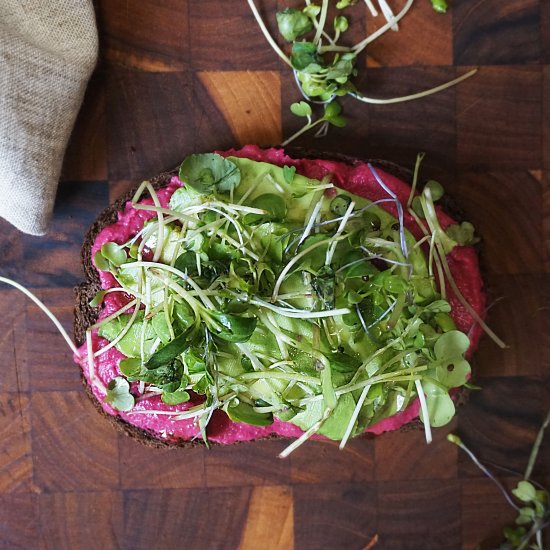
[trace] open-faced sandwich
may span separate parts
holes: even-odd
[[[430,426],[443,426],[454,416],[457,391],[470,380],[469,359],[481,336],[485,298],[470,224],[459,224],[434,203],[441,195],[441,186],[430,181],[420,194],[416,189],[417,169],[410,185],[395,176],[396,168],[384,164],[296,155],[292,158],[283,150],[247,146],[239,150],[188,156],[179,169],[142,183],[130,200],[117,203],[100,217],[88,235],[83,254],[88,281],[79,288],[75,335],[81,344],[77,357],[87,388],[100,408],[129,432],[155,444],[187,444],[196,440],[225,444],[277,435],[294,439],[281,455],[285,456],[310,437],[325,437],[342,442],[365,432],[377,434],[398,428],[420,417],[430,441]]]

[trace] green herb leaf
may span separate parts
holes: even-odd
[[[302,101],[291,104],[290,108],[291,112],[297,116],[302,117],[310,117],[312,114],[312,110],[310,105],[303,101]]]
[[[133,381],[138,380],[140,376],[142,369],[142,364],[140,358],[126,358],[121,360],[119,364],[119,368],[121,372],[128,380]]]
[[[473,225],[469,222],[466,221],[459,224],[454,224],[450,226],[446,229],[446,233],[448,237],[462,246],[471,246],[479,242],[479,238],[475,234],[475,229]]]
[[[426,182],[424,188],[430,189],[432,200],[435,202],[442,198],[444,194],[444,189],[442,185],[438,182],[434,180],[430,180]]]
[[[285,165],[284,167],[283,165],[283,175],[285,180],[289,185],[292,184],[295,176],[296,171],[296,167],[294,166],[289,166]]]
[[[90,307],[98,307],[102,303],[104,298],[107,293],[106,289],[105,290],[99,291],[89,303]]]
[[[130,392],[130,387],[128,382],[125,378],[118,376],[111,380],[107,386],[107,392],[105,400],[108,403],[114,408],[120,411],[125,412],[130,411],[134,407],[135,401],[134,397]]]
[[[434,10],[439,13],[446,13],[447,9],[448,9],[448,5],[446,0],[431,0],[431,3]]]
[[[95,253],[94,258],[94,263],[97,268],[102,271],[109,271],[111,266],[110,265],[109,261],[102,255],[101,250],[99,250]]]
[[[222,326],[221,330],[214,333],[215,336],[223,340],[233,343],[240,343],[248,341],[252,335],[256,327],[258,319],[255,317],[245,317],[237,315],[218,312],[210,312],[209,314]]]
[[[119,266],[127,262],[127,254],[123,246],[117,244],[113,242],[106,242],[101,248],[101,253],[104,258],[108,260],[111,264],[115,266]]]
[[[165,346],[154,353],[145,364],[146,369],[156,369],[162,366],[169,364],[189,347],[189,336],[187,331],[185,331]]]
[[[181,165],[179,173],[179,178],[197,192],[203,194],[210,194],[215,192],[222,193],[226,193],[240,185],[241,175],[239,168],[231,161],[215,153],[209,153],[207,154],[197,154],[187,157]]]
[[[357,0],[339,0],[336,4],[336,8],[341,10],[353,5],[357,3]]]
[[[347,31],[349,27],[349,22],[346,16],[336,16],[334,19],[333,24],[334,30],[339,32],[341,33]]]
[[[229,405],[226,410],[229,418],[235,422],[240,422],[256,426],[267,426],[273,424],[273,415],[270,413],[259,413],[254,411],[253,407],[246,403],[240,402],[238,405],[234,406]]]
[[[317,72],[323,66],[323,61],[318,52],[317,45],[311,42],[294,42],[292,48],[291,56],[290,58],[293,68],[299,71],[304,71],[312,73]]]
[[[511,491],[520,501],[528,503],[534,501],[536,498],[536,490],[534,486],[528,481],[523,480],[518,483],[516,488]]]
[[[176,390],[177,391],[171,392],[163,392],[161,399],[163,402],[169,405],[178,405],[185,402],[189,401],[190,397],[189,393],[185,389],[181,387]]]
[[[298,37],[312,30],[313,26],[311,19],[301,11],[293,8],[287,8],[282,11],[277,13],[276,16],[279,32],[287,41],[292,42]]]

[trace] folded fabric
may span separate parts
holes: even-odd
[[[25,233],[43,236],[51,217],[65,149],[82,101],[87,82],[96,63],[98,44],[92,0],[0,0],[0,215]]]

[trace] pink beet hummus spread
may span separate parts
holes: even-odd
[[[295,166],[298,173],[310,178],[321,179],[328,174],[332,174],[332,182],[337,186],[372,201],[387,198],[387,194],[376,181],[366,164],[358,162],[353,165],[325,160],[294,159],[285,154],[284,150],[275,148],[264,150],[252,144],[239,149],[218,153],[224,156],[233,156],[280,165]],[[147,432],[152,436],[166,441],[191,440],[200,433],[194,419],[176,420],[158,413],[142,414],[146,410],[165,411],[184,411],[201,402],[198,396],[192,397],[191,401],[176,406],[164,404],[159,396],[139,397],[137,383],[132,383],[132,392],[136,397],[136,404],[130,413],[117,411],[104,401],[104,394],[97,385],[92,384],[92,391],[107,413]],[[216,410],[207,428],[208,440],[223,444],[231,444],[238,441],[248,441],[273,435],[296,438],[304,432],[296,426],[276,419],[270,426],[255,426],[231,421],[224,412]],[[459,290],[477,313],[483,315],[485,307],[485,297],[476,253],[473,248],[457,246],[447,257],[448,263]],[[129,201],[115,223],[104,228],[97,236],[92,247],[92,257],[107,242],[125,243],[142,228],[145,221],[155,216],[152,211],[135,210]],[[466,356],[470,357],[477,346],[482,330],[450,290],[448,297],[452,307],[451,314],[458,329],[469,335],[471,344]],[[118,364],[125,356],[114,347],[94,359],[95,376],[105,387],[114,378],[121,375]],[[376,434],[397,429],[417,417],[419,413],[419,403],[417,398],[405,410],[370,427],[365,431]],[[378,169],[378,174],[404,205],[407,201],[410,193],[410,186],[397,178]],[[105,295],[100,319],[112,314],[129,302],[128,296],[120,291]],[[157,192],[162,206],[166,207],[174,191],[182,185],[175,175],[169,184]],[[422,236],[422,232],[412,217],[405,212],[404,223],[408,230],[419,240]],[[99,271],[101,285],[105,290],[119,285],[110,273]],[[86,349],[84,344],[80,349],[81,357],[74,360],[81,365],[85,378],[90,382]],[[92,348],[95,353],[109,342],[98,336],[96,329],[92,334]],[[436,206],[441,226],[445,229],[456,222]],[[393,215],[397,216],[395,204],[389,202],[379,205]],[[152,204],[151,199],[143,199],[141,203]]]

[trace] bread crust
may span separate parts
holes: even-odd
[[[81,251],[81,259],[84,270],[86,281],[75,287],[74,338],[79,346],[83,344],[87,328],[96,322],[102,307],[93,307],[88,304],[101,289],[99,275],[92,262],[91,252],[94,241],[101,230],[117,221],[118,212],[123,210],[127,201],[131,200],[137,188],[136,185],[102,212],[87,231]],[[90,385],[81,370],[81,380],[87,394],[98,411],[103,416],[115,427],[130,437],[149,447],[160,448],[194,448],[205,445],[201,439],[189,440],[162,440],[145,430],[135,426],[118,416],[108,414],[93,393]],[[338,161],[350,165],[369,163],[404,181],[412,179],[412,171],[392,162],[378,159],[370,159],[364,160],[337,153],[323,153],[294,147],[285,149],[285,153],[296,160],[301,158]],[[166,186],[178,172],[176,168],[161,173],[149,180],[155,189]],[[423,430],[423,423],[417,418],[399,428],[400,432]],[[458,220],[462,220],[463,216],[448,199],[443,204],[444,210]],[[466,388],[460,387],[455,397],[456,406],[461,406],[466,402],[469,393]],[[263,440],[290,439],[276,434],[261,438]],[[374,434],[364,433],[358,437],[367,438],[374,438]],[[215,442],[209,442],[209,445],[225,445]]]

